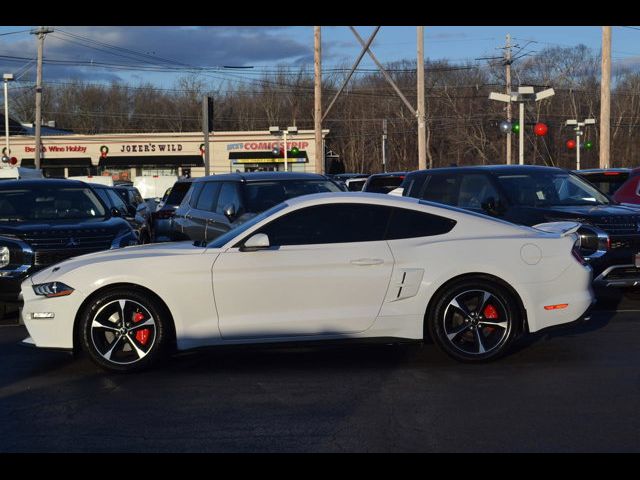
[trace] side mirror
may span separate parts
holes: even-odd
[[[493,197],[488,197],[485,201],[480,204],[483,210],[492,216],[497,216],[501,215],[504,209],[499,200],[497,200]]]
[[[231,220],[236,214],[236,210],[234,205],[233,204],[229,204],[225,206],[223,210],[224,214],[227,218]]]
[[[254,251],[266,249],[270,247],[270,241],[268,235],[262,233],[258,233],[253,235],[248,239],[244,243],[240,248],[240,251]]]
[[[111,209],[111,216],[116,217],[121,217],[122,215],[119,209],[118,209],[114,207],[114,208]]]

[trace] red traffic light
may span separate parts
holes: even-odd
[[[19,162],[18,161],[16,157],[11,157],[10,159],[10,163],[11,165],[15,165]]]
[[[574,149],[576,146],[576,141],[571,139],[566,142],[567,149]]]
[[[546,124],[542,123],[537,123],[534,127],[534,134],[538,136],[543,136],[547,134],[548,130],[548,128]]]

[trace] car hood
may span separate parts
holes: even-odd
[[[635,209],[620,205],[597,205],[593,206],[561,206],[539,207],[532,207],[526,209],[539,214],[543,214],[549,218],[575,219],[582,218],[596,218],[606,216],[637,216],[639,212]]]
[[[0,222],[0,235],[14,236],[18,237],[36,231],[45,231],[50,232],[76,230],[99,228],[110,229],[115,232],[129,227],[124,219],[116,217],[109,218],[79,220],[68,220],[62,221],[58,220],[42,221],[14,222]]]
[[[35,274],[31,277],[33,284],[45,282],[53,275],[57,278],[61,276],[86,265],[107,262],[145,258],[153,259],[154,263],[162,261],[160,257],[167,256],[201,254],[205,252],[206,248],[196,246],[191,241],[179,242],[152,244],[120,248],[92,253],[72,258],[46,268]]]

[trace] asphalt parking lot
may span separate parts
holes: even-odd
[[[16,343],[27,334],[21,326],[0,326],[0,451],[5,452],[414,452],[640,452],[640,365],[640,301],[614,300],[603,304],[588,322],[532,337],[507,357],[491,364],[463,365],[445,357],[432,345],[365,345],[283,348],[224,348],[174,357],[158,369],[141,374],[119,375],[102,372],[85,357],[74,359],[67,354],[26,349]]]

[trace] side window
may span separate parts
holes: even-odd
[[[114,207],[112,202],[107,194],[107,190],[102,188],[96,188],[94,191],[102,201],[104,203],[108,210],[112,210],[110,209]]]
[[[192,208],[196,208],[197,203],[200,194],[203,188],[204,183],[199,182],[192,184],[191,192],[189,198],[188,203]],[[171,200],[172,194],[176,195],[178,192],[178,187],[174,186],[172,190],[167,199],[167,204]],[[177,203],[182,203],[176,199]],[[188,190],[185,194],[188,194]]]
[[[383,240],[391,209],[384,206],[357,204],[331,204],[304,208],[293,212],[277,219],[262,228],[260,232],[268,235],[272,245],[284,246],[293,245],[343,243],[377,241]]]
[[[221,182],[206,182],[202,188],[202,190],[197,200],[195,208],[200,210],[209,211],[214,211],[214,206],[215,206],[219,191]]]
[[[144,201],[141,195],[137,189],[133,192],[136,203],[136,205],[143,203]]]
[[[496,200],[498,199],[498,194],[488,177],[482,174],[471,174],[469,175],[463,175],[460,182],[459,196],[457,205],[462,208],[481,209],[484,202],[491,196]]]
[[[241,204],[239,195],[238,186],[237,182],[224,182],[221,186],[215,211],[220,214],[224,214],[224,208],[228,205],[233,205],[237,214],[241,209]]]
[[[111,203],[119,210],[124,213],[128,212],[126,205],[122,199],[115,191],[111,190],[106,190],[106,194],[108,195],[111,200]]]
[[[433,175],[426,185],[422,195],[422,199],[435,202],[456,206],[458,202],[459,179],[457,175]]]
[[[456,223],[456,221],[448,218],[408,209],[400,208],[393,208],[393,211],[386,235],[386,239],[390,240],[411,238],[424,237],[445,234],[452,230]]]

